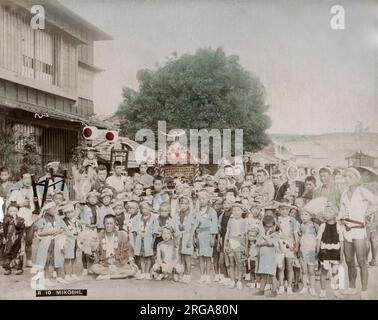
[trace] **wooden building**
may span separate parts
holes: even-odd
[[[30,10],[34,2],[26,0],[18,0],[6,1],[0,0],[0,125],[10,124],[26,135],[35,137],[38,152],[42,159],[42,165],[55,159],[67,164],[70,163],[73,149],[77,146],[79,136],[84,125],[94,125],[101,128],[107,127],[104,123],[94,120],[93,89],[94,76],[101,70],[94,65],[94,41],[112,40],[111,37],[70,10],[55,0],[42,0],[37,3],[45,8],[45,29],[32,29],[30,23],[33,16]],[[22,151],[22,142],[17,146],[18,151]]]

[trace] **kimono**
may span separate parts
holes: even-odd
[[[135,233],[133,239],[134,243],[133,248],[134,246],[134,251],[136,256],[147,257],[151,257],[153,254],[153,239],[155,235],[159,233],[159,228],[157,220],[155,216],[151,214],[147,221],[144,222],[141,214],[135,216],[132,220],[130,230],[131,232]]]
[[[295,235],[298,231],[298,222],[292,216],[283,217],[279,216],[278,219],[280,241],[280,247],[282,258],[294,258],[294,249]]]
[[[199,256],[202,256],[211,258],[213,255],[213,248],[211,245],[212,236],[218,233],[218,219],[217,214],[214,209],[208,206],[206,211],[204,214],[198,213],[198,224],[196,229],[199,242]]]
[[[299,256],[301,261],[309,265],[316,265],[317,261],[316,256],[316,249],[317,235],[319,227],[318,225],[312,222],[305,224],[301,224],[300,229],[300,245]]]
[[[82,206],[77,206],[76,209],[77,214],[80,221],[85,227],[88,227],[92,229],[98,228],[101,226],[103,227],[103,220],[101,225],[101,216],[100,208],[97,204],[93,206],[89,204],[86,204]]]
[[[78,246],[77,245],[77,239],[78,235],[83,229],[83,228],[80,222],[75,218],[71,220],[65,217],[63,219],[66,224],[68,229],[70,232],[69,236],[66,237],[65,248],[64,247],[65,255],[65,259],[77,259],[77,254],[76,256]]]
[[[134,254],[132,247],[125,232],[121,231],[115,231],[111,237],[112,241],[109,243],[104,230],[99,233],[99,246],[97,252],[95,262],[92,267],[92,271],[96,274],[105,275],[111,275],[111,277],[122,278],[135,275],[138,270],[136,266],[129,263]]]
[[[6,270],[11,270],[13,266],[18,270],[22,270],[23,264],[23,257],[22,252],[24,227],[25,229],[24,220],[19,217],[12,217],[9,215],[5,215],[3,223],[3,228],[5,243],[3,255],[4,259],[3,268]]]
[[[163,192],[158,192],[160,193],[155,194],[153,199],[153,203],[152,203],[154,211],[158,212],[159,209],[161,204],[165,202],[169,201],[169,197],[167,193]]]
[[[276,276],[278,262],[279,252],[279,235],[276,231],[265,233],[265,229],[264,232],[260,233],[259,234],[256,241],[256,245],[258,248],[258,267],[256,273],[259,274],[267,274],[272,276]],[[258,246],[265,241],[265,239],[270,246]]]
[[[179,214],[175,215],[173,218],[176,226],[178,226],[178,249],[180,254],[192,255],[194,250],[193,245],[193,238],[194,232],[198,225],[198,218],[195,212],[191,211],[190,213],[184,216],[182,221]],[[190,247],[187,245],[190,244]]]
[[[52,218],[52,223],[45,218],[45,214],[36,221],[36,226],[39,232],[47,229],[60,227],[59,228],[64,230],[64,233],[56,236],[49,235],[47,236],[39,236],[40,240],[37,251],[35,263],[35,267],[41,269],[45,268],[48,261],[53,262],[54,268],[59,268],[63,267],[64,257],[64,249],[66,237],[71,235],[71,233],[63,220],[60,216],[56,215]],[[54,257],[50,260],[51,255]]]

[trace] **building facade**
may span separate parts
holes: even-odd
[[[24,136],[33,136],[37,145],[37,149],[43,164],[53,160],[58,160],[68,165],[71,161],[74,149],[77,145],[83,126],[94,125],[101,128],[106,128],[105,124],[93,119],[94,112],[93,97],[93,81],[96,73],[102,71],[94,65],[94,41],[112,40],[111,37],[70,10],[55,0],[38,1],[38,5],[42,5],[45,11],[45,29],[33,29],[30,23],[33,16],[31,12],[32,2],[27,0],[18,0],[6,1],[0,0],[0,126],[10,125]],[[17,146],[17,151],[22,153],[22,140]]]

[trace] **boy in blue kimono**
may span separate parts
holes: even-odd
[[[86,203],[82,206],[77,206],[76,211],[80,221],[84,229],[98,230],[98,226],[104,223],[100,221],[101,216],[100,207],[97,205],[98,201],[98,194],[96,191],[92,191],[87,194],[87,199]],[[85,253],[82,253],[83,272],[82,275],[87,277],[88,273],[89,265],[93,261],[93,257]]]
[[[272,291],[270,294],[271,298],[277,296],[277,281],[276,276],[278,259],[279,255],[279,235],[277,231],[275,225],[274,217],[270,215],[265,215],[262,222],[263,228],[262,232],[259,232],[256,242],[258,253],[258,265],[257,274],[261,275],[261,280],[260,289],[257,294],[260,295],[264,295],[265,287],[268,282],[272,282]]]
[[[130,231],[134,234],[132,238],[134,242],[134,253],[136,257],[138,257],[140,267],[142,272],[135,277],[139,280],[144,279],[151,279],[150,271],[152,263],[153,250],[153,246],[155,238],[159,231],[158,223],[156,217],[151,213],[152,209],[150,204],[146,201],[145,201],[140,204],[140,208],[141,214],[135,216],[131,223]]]
[[[202,190],[198,192],[198,202],[199,206],[198,213],[198,223],[196,231],[198,240],[200,262],[200,266],[201,276],[199,282],[202,283],[206,282],[207,284],[211,284],[210,273],[211,263],[211,259],[213,255],[213,248],[215,245],[215,238],[218,231],[218,219],[217,214],[214,209],[210,205],[209,196],[206,190]]]
[[[154,186],[153,184],[155,195],[154,193],[153,204],[152,203],[154,212],[158,212],[161,204],[170,200],[168,194],[163,191],[164,184],[163,183],[163,178],[159,176],[156,176],[154,180]]]

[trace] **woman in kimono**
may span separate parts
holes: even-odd
[[[178,214],[174,215],[173,219],[176,226],[178,226],[179,231],[178,234],[178,247],[179,257],[181,262],[184,266],[184,274],[182,277],[181,281],[185,283],[191,283],[191,265],[192,257],[194,249],[193,245],[194,241],[194,235],[198,222],[196,214],[192,207],[192,202],[189,196],[181,196],[178,200]]]
[[[43,277],[43,270],[48,271],[48,267],[52,264],[57,273],[57,283],[69,283],[62,278],[62,270],[64,262],[64,249],[66,236],[73,236],[64,221],[58,214],[56,206],[54,202],[49,202],[42,210],[42,214],[36,222],[37,230],[37,235],[40,240],[37,251],[34,269],[38,270],[38,274],[31,279],[35,281]]]
[[[134,248],[134,253],[138,258],[140,263],[141,269],[141,273],[137,275],[136,279],[140,280],[143,279],[151,279],[150,271],[152,262],[153,250],[153,246],[155,238],[159,231],[158,223],[156,218],[151,212],[152,208],[150,204],[146,201],[140,203],[140,208],[141,214],[134,217],[132,221],[130,230],[133,234]]]
[[[209,198],[208,194],[206,190],[201,190],[198,194],[198,224],[196,230],[198,242],[199,250],[200,268],[201,276],[199,282],[204,283],[205,282],[209,284],[211,283],[210,275],[211,259],[213,255],[213,248],[215,244],[215,238],[218,231],[218,219],[217,214],[214,209],[210,205]]]

